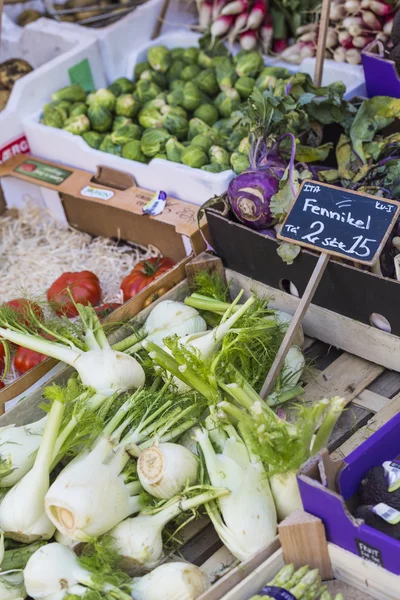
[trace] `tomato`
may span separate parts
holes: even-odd
[[[169,286],[164,286],[166,287],[162,287],[147,297],[145,301],[144,300],[143,308],[147,308],[150,304],[157,300],[171,289],[171,287]]]
[[[4,382],[0,380],[0,389],[4,388],[5,386]]]
[[[123,291],[124,301],[126,301],[137,294],[157,278],[172,268],[176,263],[170,258],[155,257],[144,261],[140,261],[135,267],[130,274],[124,278],[121,284],[121,290]]]
[[[45,355],[19,346],[14,358],[14,366],[18,373],[21,375],[25,373],[42,362],[48,357]]]
[[[98,305],[101,299],[101,288],[99,279],[95,274],[89,271],[84,271],[80,272],[67,272],[60,276],[51,286],[47,292],[47,297],[49,301],[59,305],[56,311],[58,315],[64,315],[70,318],[78,315],[78,311],[71,299],[70,293],[75,302],[86,306],[90,304],[94,306]]]
[[[123,305],[119,303],[106,303],[99,306],[95,307],[95,311],[100,319],[104,319],[105,318],[115,310],[121,306]]]
[[[4,345],[1,342],[0,344],[0,366],[1,368],[4,363],[5,355]]]
[[[30,308],[39,320],[43,318],[43,313],[39,305],[36,303],[23,298],[18,298],[9,301],[4,304],[13,309],[21,317],[25,317],[20,319],[21,323],[25,325],[29,325],[29,312]]]

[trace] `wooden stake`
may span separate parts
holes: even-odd
[[[317,87],[322,86],[322,78],[325,56],[327,35],[329,23],[330,8],[331,6],[331,0],[323,0],[322,4],[321,13],[321,17],[318,32],[318,41],[316,59],[316,64],[314,78],[314,82]]]
[[[270,370],[267,376],[260,393],[260,395],[264,400],[271,391],[276,378],[282,366],[288,352],[296,335],[298,329],[310,304],[328,263],[330,258],[330,254],[322,253],[319,258],[308,284],[294,315]]]
[[[296,510],[279,525],[278,529],[279,537],[281,544],[285,563],[289,564],[293,563],[296,569],[301,567],[307,565],[312,569],[318,568],[321,577],[323,581],[329,580],[333,579],[331,563],[329,556],[327,543],[324,526],[320,519],[301,510]]]
[[[169,8],[170,0],[164,0],[159,14],[158,19],[153,32],[151,39],[156,39],[160,34],[164,23],[165,17],[167,13]]]

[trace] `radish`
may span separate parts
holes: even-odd
[[[338,34],[335,29],[331,28],[328,28],[326,43],[326,47],[330,49],[333,49],[337,47],[338,43]]]
[[[390,15],[393,11],[392,7],[389,5],[379,1],[375,0],[368,0],[367,4],[369,5],[365,8],[368,8],[374,13],[379,16],[386,16]]]
[[[344,47],[340,46],[334,50],[333,59],[337,62],[345,62],[346,58],[346,51]]]
[[[249,5],[248,0],[234,0],[225,5],[221,12],[221,15],[238,15],[247,11]]]
[[[392,32],[394,19],[392,16],[390,19],[388,19],[384,25],[383,30],[384,34],[388,35],[390,36]]]
[[[342,21],[346,14],[346,10],[343,4],[333,3],[331,4],[330,13],[330,19],[333,21]]]
[[[361,5],[359,0],[346,0],[346,1],[344,5],[345,9],[348,14],[356,14],[360,11]]]
[[[347,32],[349,31],[341,31],[343,32],[339,32],[338,36],[339,44],[345,49],[349,49],[353,48],[353,40],[352,36]]]
[[[199,24],[201,29],[203,30],[207,29],[210,25],[212,20],[212,4],[210,0],[205,0],[202,4],[199,11]]]
[[[371,42],[372,42],[374,38],[373,37],[369,37],[363,36],[360,35],[353,38],[353,47],[362,49],[363,48]]]
[[[272,44],[273,36],[273,29],[271,17],[267,13],[260,32],[262,43],[263,52],[266,53],[270,50]]]
[[[214,0],[213,2],[212,15],[212,20],[215,21],[220,15],[222,10],[226,3],[226,0]]]
[[[266,12],[266,7],[265,3],[261,0],[255,0],[253,7],[250,12],[247,23],[247,27],[252,30],[258,30],[264,20]]]
[[[293,46],[287,47],[280,52],[280,57],[284,60],[290,63],[295,64],[299,64],[301,61],[300,51],[299,44],[294,44]],[[274,51],[277,52],[276,48],[276,44],[280,42],[285,42],[285,40],[274,40]]]
[[[247,13],[242,13],[235,18],[234,25],[230,30],[228,38],[228,42],[229,46],[232,46],[234,42],[240,33],[244,31],[246,27],[248,15]]]
[[[361,54],[359,50],[354,48],[346,50],[346,61],[350,64],[356,65],[361,63],[362,62],[361,58]]]
[[[357,16],[348,16],[350,17],[346,17],[343,21],[343,26],[345,29],[349,29],[349,27],[358,26],[362,26],[363,24],[363,20],[361,17]]]
[[[292,47],[288,48],[288,43],[286,39],[275,39],[273,45],[273,49],[275,53],[279,54],[283,53],[286,49],[290,50],[291,48],[295,48],[295,46],[290,46]],[[284,58],[283,56],[282,54],[282,58]],[[286,56],[285,59],[286,61]]]
[[[305,33],[299,37],[297,41],[301,43],[303,43],[316,42],[317,38],[317,32],[315,31],[311,32]]]
[[[375,31],[378,31],[382,30],[382,24],[381,22],[375,14],[371,11],[363,11],[362,14],[362,19],[364,24],[369,28]]]
[[[315,55],[315,45],[311,42],[307,42],[305,43],[301,43],[300,54],[301,59],[310,58],[314,57]]]
[[[299,36],[306,33],[313,31],[317,31],[318,29],[318,23],[311,23],[301,26],[299,26],[296,30],[296,35]]]
[[[229,30],[234,21],[234,16],[219,16],[213,23],[211,27],[211,34],[213,38],[225,35]]]
[[[243,32],[240,36],[240,44],[243,50],[251,50],[255,48],[257,44],[257,35],[255,31],[250,30]]]

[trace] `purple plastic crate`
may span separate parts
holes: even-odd
[[[367,94],[369,98],[376,96],[390,96],[396,98],[400,98],[400,79],[394,62],[388,59],[383,56],[383,46],[381,42],[374,41],[365,48],[362,52],[362,61],[366,83]]]
[[[315,457],[302,468],[298,476],[299,487],[305,511],[318,517],[323,521],[326,531],[327,539],[337,545],[398,575],[400,574],[400,542],[367,525],[361,520],[354,518],[345,504],[356,492],[363,477],[369,469],[393,458],[400,453],[400,414],[398,414],[363,443],[343,461],[333,461],[326,450]]]

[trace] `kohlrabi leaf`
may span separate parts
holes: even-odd
[[[278,246],[277,253],[286,264],[291,265],[300,252],[300,246],[285,242],[283,242]]]
[[[377,96],[363,102],[355,117],[350,129],[350,137],[352,142],[353,148],[361,160],[365,162],[366,158],[363,149],[363,143],[372,141],[377,131],[379,131],[390,125],[400,114],[400,99],[382,96]]]

